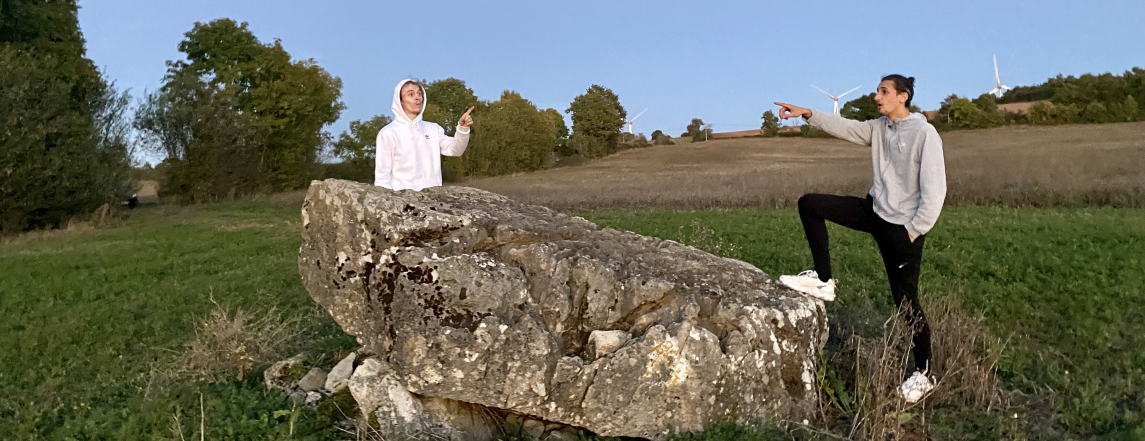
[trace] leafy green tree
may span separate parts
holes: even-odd
[[[391,122],[391,118],[387,115],[378,115],[365,121],[357,120],[350,122],[348,131],[343,131],[333,145],[332,151],[333,155],[341,159],[348,167],[349,177],[355,180],[365,182],[370,181],[373,176],[375,161],[376,143],[377,135],[381,129]]]
[[[846,118],[861,121],[865,121],[879,118],[882,116],[877,107],[875,100],[875,92],[869,94],[860,96],[845,103],[840,110],[840,115]]]
[[[515,92],[505,90],[499,100],[481,108],[480,118],[474,118],[473,131],[475,135],[471,139],[467,150],[454,170],[466,175],[492,176],[516,172],[543,169],[549,167],[552,150],[557,141],[557,134],[550,119],[533,104]]]
[[[564,117],[557,109],[549,108],[541,112],[549,122],[553,126],[557,141],[553,151],[559,156],[568,156],[576,153],[567,148],[567,143],[569,135],[569,130],[565,122]]]
[[[432,113],[439,116],[433,119],[426,119],[440,124],[448,136],[453,136],[460,118],[469,108],[477,105],[478,100],[472,89],[468,88],[462,80],[450,77],[445,79],[437,80],[426,84],[425,89],[427,103],[427,117],[431,114],[428,106],[432,105],[436,107]]]
[[[0,233],[16,232],[29,228],[60,225],[71,216],[93,212],[100,205],[115,200],[118,188],[126,178],[130,161],[127,132],[123,128],[124,113],[129,98],[104,82],[95,66],[85,55],[84,42],[78,27],[77,6],[75,0],[3,0],[0,4],[0,131],[5,135],[0,138]]]
[[[779,128],[779,120],[772,110],[767,110],[762,115],[762,120],[761,133],[765,136],[771,137],[778,136]]]
[[[617,95],[607,88],[594,84],[583,94],[576,96],[565,113],[571,114],[573,135],[569,143],[579,155],[588,158],[594,158],[613,153],[619,149],[619,134],[627,115],[626,110],[621,106]]]
[[[1125,100],[1122,104],[1122,114],[1124,115],[1125,121],[1137,121],[1141,119],[1141,109],[1136,99],[1131,95],[1127,95]]]
[[[1043,101],[1035,104],[1028,109],[1028,119],[1030,124],[1039,125],[1052,125],[1078,123],[1079,119],[1079,111],[1077,107],[1073,105],[1059,105],[1049,101]]]
[[[161,196],[173,196],[183,202],[210,202],[254,193],[263,187],[265,176],[260,172],[259,163],[265,144],[264,133],[260,131],[253,115],[239,111],[238,99],[232,90],[218,88],[190,75],[178,75],[169,80],[163,90],[147,96],[136,113],[135,124],[141,134],[140,141],[150,150],[164,154],[166,158],[162,164]]]
[[[982,119],[980,123],[981,127],[997,127],[1003,125],[1005,121],[1003,116],[999,110],[995,100],[997,99],[993,94],[985,93],[972,101],[975,106],[982,110]]]
[[[966,98],[959,98],[952,103],[949,114],[951,125],[957,129],[975,129],[989,127],[989,118],[982,109]]]
[[[322,129],[336,120],[345,106],[339,101],[341,94],[341,80],[330,75],[312,60],[293,61],[278,40],[271,44],[263,44],[250,32],[246,23],[239,24],[229,19],[220,19],[207,23],[197,23],[178,46],[187,59],[170,62],[163,91],[186,75],[222,90],[234,99],[235,111],[252,117],[247,119],[260,134],[262,141],[257,158],[258,168],[268,189],[275,190],[298,188],[306,185],[315,172],[318,153],[330,137]]]

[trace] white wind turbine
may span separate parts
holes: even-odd
[[[635,117],[629,120],[624,121],[628,125],[628,129],[630,134],[634,134],[633,131],[633,122],[649,109],[645,109],[641,112]]]
[[[994,66],[996,81],[996,87],[988,93],[995,95],[998,99],[1004,94],[1003,90],[1011,90],[1010,86],[1006,86],[1001,83],[997,63],[996,56],[995,54],[994,58]]]
[[[834,96],[824,90],[812,85],[812,87],[818,90],[826,95],[831,98],[834,102],[834,108],[833,112],[835,115],[839,115],[839,108],[838,103],[839,99],[852,92],[860,88],[862,86],[858,86],[838,96]]]

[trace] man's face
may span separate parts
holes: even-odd
[[[416,84],[411,82],[407,82],[403,86],[400,93],[401,101],[403,109],[408,115],[413,116],[420,114],[424,98],[424,94],[421,87]]]
[[[898,93],[894,86],[894,82],[890,80],[885,80],[880,83],[876,92],[875,101],[878,107],[879,112],[884,115],[890,115],[898,111],[903,108],[908,97],[908,93]]]

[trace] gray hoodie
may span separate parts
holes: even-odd
[[[874,199],[874,211],[886,221],[904,226],[911,236],[918,237],[928,232],[934,225],[941,211],[947,190],[942,141],[935,128],[929,124],[922,114],[915,113],[893,122],[887,117],[861,122],[848,119],[826,112],[815,110],[808,122],[836,137],[872,148],[873,184],[869,193]]]

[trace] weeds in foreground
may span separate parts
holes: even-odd
[[[736,245],[720,236],[712,229],[702,224],[698,219],[694,219],[688,227],[680,226],[677,237],[677,241],[681,243],[721,257],[737,259],[741,257],[740,251]]]
[[[908,404],[897,393],[908,367],[913,329],[905,319],[905,311],[894,314],[884,323],[882,337],[870,338],[851,333],[839,350],[824,355],[820,362],[818,373],[820,400],[817,422],[826,432],[857,440],[909,439],[915,436],[929,438],[930,428],[925,419],[936,408],[976,408],[1000,418],[1014,410],[1011,399],[1014,393],[1003,388],[996,377],[997,364],[1005,346],[1003,341],[991,335],[981,316],[971,316],[964,313],[956,298],[948,297],[932,302],[928,319],[932,330],[931,380],[937,382],[934,391],[917,403]]]
[[[288,316],[272,308],[264,312],[248,312],[240,308],[231,310],[215,302],[215,307],[207,316],[196,323],[195,337],[186,343],[184,351],[177,356],[168,368],[157,372],[162,379],[188,379],[196,381],[219,382],[233,376],[242,382],[254,368],[271,364],[285,357],[300,344],[303,337],[307,332],[305,318],[301,316]]]

